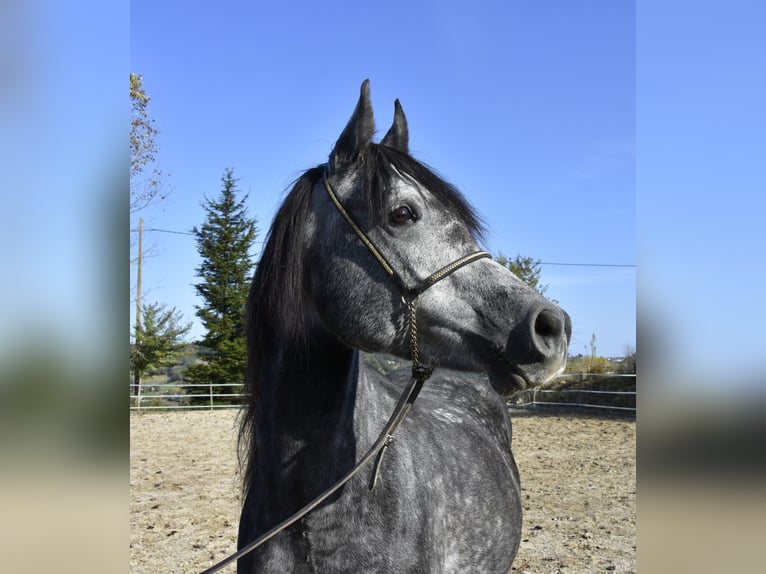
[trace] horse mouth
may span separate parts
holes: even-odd
[[[490,384],[499,395],[506,396],[534,385],[520,370],[516,368],[509,369],[491,369],[488,373]]]
[[[516,392],[546,384],[563,372],[566,364],[565,358],[553,361],[547,361],[536,363],[528,363],[516,364],[505,355],[500,347],[491,344],[492,358],[487,369],[490,384],[497,393],[503,396],[509,396]]]
[[[494,360],[488,371],[488,375],[490,383],[494,390],[503,396],[507,396],[513,393],[536,385],[520,367],[512,363],[503,355],[501,350],[492,346],[491,348]]]

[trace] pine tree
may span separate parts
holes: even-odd
[[[192,323],[182,324],[182,315],[175,308],[168,310],[161,304],[147,304],[142,307],[143,321],[136,338],[136,342],[131,349],[131,365],[134,375],[133,395],[138,397],[142,377],[146,374],[161,368],[177,364],[179,357],[186,353],[187,344],[183,340],[192,327]]]
[[[543,296],[547,289],[547,285],[540,284],[540,277],[541,273],[540,264],[540,259],[536,260],[531,257],[522,256],[520,253],[513,259],[508,259],[504,254],[500,253],[494,258],[498,263],[507,268],[528,285]]]
[[[202,258],[202,263],[196,270],[197,277],[202,279],[195,286],[197,293],[204,301],[204,306],[198,306],[196,314],[201,320],[206,331],[204,338],[200,341],[202,362],[187,369],[186,378],[198,383],[227,384],[241,385],[244,380],[246,357],[244,326],[246,301],[253,270],[253,261],[250,252],[257,234],[256,219],[248,217],[246,205],[247,194],[241,200],[237,198],[237,182],[231,168],[227,168],[222,178],[222,192],[216,200],[206,198],[203,204],[206,214],[206,221],[199,228],[195,226],[193,232],[196,236],[197,250]],[[212,387],[214,394],[225,394],[238,392],[238,387]],[[199,393],[208,393],[206,389],[197,389]]]

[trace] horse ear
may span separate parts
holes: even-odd
[[[338,139],[333,150],[330,155],[329,168],[330,174],[348,167],[356,158],[359,152],[370,143],[375,129],[370,95],[369,80],[365,80],[361,86],[359,99],[351,118]]]
[[[408,144],[409,139],[407,121],[402,108],[398,99],[395,102],[395,110],[393,124],[380,143],[383,145],[394,148],[405,153],[409,153]]]

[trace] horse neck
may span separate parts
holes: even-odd
[[[310,335],[308,346],[298,351],[287,351],[267,369],[266,376],[261,377],[257,394],[256,449],[258,458],[257,475],[271,493],[282,492],[293,501],[296,495],[305,500],[319,493],[337,478],[339,473],[354,465],[356,454],[356,434],[354,428],[354,413],[357,406],[357,384],[360,366],[359,353],[340,344],[334,337],[320,333]]]

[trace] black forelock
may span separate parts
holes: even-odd
[[[361,187],[366,196],[363,200],[369,208],[369,219],[377,225],[382,225],[388,216],[386,199],[391,182],[398,176],[396,171],[407,175],[416,181],[450,212],[457,216],[465,224],[476,239],[481,239],[485,233],[484,225],[480,217],[456,187],[446,181],[436,174],[430,167],[414,158],[409,154],[384,145],[370,144],[361,151],[353,168],[357,175],[361,177]]]

